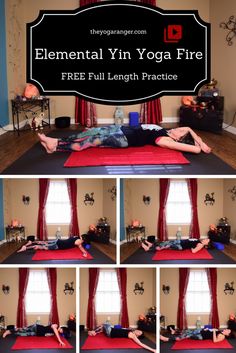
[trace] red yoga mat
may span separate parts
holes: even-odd
[[[14,344],[11,348],[13,350],[21,350],[42,349],[70,349],[74,347],[64,338],[62,338],[62,340],[65,344],[65,346],[60,346],[55,336],[43,337],[34,336],[26,337],[18,336]]]
[[[71,248],[73,249],[59,250],[37,250],[34,255],[32,259],[32,260],[36,261],[51,260],[90,260],[94,258],[87,252],[87,257],[83,257],[81,251],[77,248]]]
[[[72,152],[67,160],[64,165],[64,167],[73,167],[115,165],[145,165],[152,164],[150,165],[171,164],[189,164],[190,162],[185,158],[181,152],[163,148],[148,145],[143,147],[113,148],[90,148],[86,150],[79,152]]]
[[[177,340],[171,348],[171,349],[176,350],[180,350],[199,349],[233,349],[233,346],[226,340],[216,343],[215,343],[211,340],[197,340],[185,339],[187,340],[178,341]]]
[[[211,254],[205,249],[201,249],[198,253],[193,254],[190,249],[184,250],[175,250],[165,249],[167,250],[156,251],[155,255],[153,256],[152,260],[156,261],[165,260],[202,260],[200,259],[208,260],[212,260],[213,258]]]
[[[84,344],[81,349],[85,350],[89,350],[110,349],[135,349],[142,348],[138,345],[132,340],[128,338],[112,338],[108,337],[103,334],[99,334],[96,336],[88,336]]]

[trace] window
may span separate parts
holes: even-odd
[[[50,295],[48,281],[47,274],[46,270],[34,270],[30,269],[28,283],[26,293],[26,313],[30,314],[34,313],[43,314],[48,314],[50,311]]]
[[[120,293],[118,283],[117,274],[115,270],[107,270],[103,269],[105,270],[100,270],[99,278],[97,287],[96,296],[96,312],[99,313],[120,313]]]
[[[187,181],[176,180],[176,181],[171,180],[167,202],[166,211],[166,216],[167,224],[191,224],[191,207],[189,195]]]
[[[69,224],[71,219],[71,209],[67,185],[66,181],[50,181],[49,191],[48,194],[46,206],[46,223],[49,224]]]
[[[206,314],[210,312],[210,294],[207,276],[207,274],[205,270],[199,270],[191,269],[190,271],[188,287],[187,286],[186,301],[186,312],[189,313],[201,313]]]

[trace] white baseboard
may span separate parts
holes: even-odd
[[[114,118],[97,118],[97,123],[100,124],[111,125],[115,123]],[[128,124],[129,123],[129,119],[128,118],[124,118],[124,124]]]
[[[124,240],[120,241],[120,245],[122,245],[128,242],[127,241],[125,238]]]
[[[116,244],[116,240],[112,239],[110,239],[110,243],[114,244],[115,246]]]
[[[97,118],[98,124],[104,124],[108,125],[110,124],[114,124],[114,118],[108,118],[110,119],[104,118]],[[164,117],[162,123],[177,123],[179,122],[179,118],[177,117]],[[2,128],[0,128],[0,136],[9,131],[13,131],[13,124],[10,124],[6,125]],[[235,135],[236,135],[236,127],[232,126],[227,127],[227,124],[223,123],[223,129]],[[19,126],[22,128],[24,127],[27,121],[26,119],[20,122]],[[129,118],[125,118],[124,120],[124,124],[128,124],[129,122]],[[51,118],[50,121],[51,125],[55,123],[55,118]],[[71,124],[75,124],[75,119],[73,118],[71,118]],[[46,121],[48,120],[46,119],[45,119]]]
[[[162,123],[178,123],[179,121],[179,117],[164,117]]]
[[[108,118],[110,119],[104,118],[97,118],[98,125],[99,124],[114,124],[114,118]],[[163,123],[174,123],[179,122],[179,118],[177,117],[165,117],[164,116],[162,124]],[[129,122],[129,118],[124,118],[124,124],[128,124]]]
[[[236,135],[236,127],[232,126],[227,127],[228,124],[223,123],[223,130],[224,128],[226,132],[227,131],[235,135]]]
[[[227,325],[219,325],[221,326],[218,328],[223,329],[227,328]],[[188,326],[188,329],[192,329],[190,330],[195,329],[196,329],[196,326]],[[202,330],[204,327],[205,326],[202,326]]]
[[[230,242],[234,244],[236,244],[236,240],[230,239]]]
[[[0,136],[8,132],[8,131],[12,131],[13,129],[13,125],[11,124],[7,124],[9,125],[6,125],[2,128],[0,128]]]

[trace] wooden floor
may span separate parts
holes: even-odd
[[[156,343],[156,334],[151,332],[147,332],[145,331],[144,333],[145,337],[146,337],[151,341],[154,343]]]
[[[122,263],[128,258],[140,247],[140,243],[134,242],[128,242],[130,243],[125,243],[121,245],[120,250],[120,263]]]
[[[102,244],[93,242],[92,245],[95,247],[111,259],[116,262],[116,245],[112,244],[113,243],[106,244]]]
[[[7,242],[1,245],[0,248],[0,263],[1,263],[5,260],[11,255],[19,249],[21,249],[19,248],[27,242],[23,241],[20,241],[22,242]]]
[[[128,258],[140,247],[140,243],[129,242],[131,243],[126,243],[121,245],[120,254],[120,260],[122,264],[127,258]],[[236,245],[232,243],[228,244],[230,245],[225,245],[225,250],[224,248],[223,253],[235,261],[236,261]]]
[[[37,132],[29,130],[25,131],[22,131],[19,137],[16,132],[8,132],[0,136],[0,173],[9,166],[23,154],[33,146],[38,140]],[[201,131],[196,132],[207,142],[212,149],[214,154],[219,157],[232,167],[236,169],[236,136],[223,130],[222,134],[214,134],[209,132]],[[45,127],[43,131],[46,135],[50,131],[57,129],[53,125],[50,130],[50,127]],[[69,128],[73,131],[79,129],[78,125],[74,125]],[[169,124],[164,126],[168,128],[174,127],[174,125]],[[61,130],[62,135],[63,137],[63,130]]]
[[[225,249],[223,251],[225,254],[226,255],[233,259],[235,262],[236,260],[236,245],[231,243],[229,245],[225,245]]]

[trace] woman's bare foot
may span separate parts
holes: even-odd
[[[168,249],[171,247],[168,245],[163,247],[157,246],[156,249],[157,251],[166,250],[164,249]]]
[[[17,252],[17,253],[22,252],[27,250],[27,248],[24,244]]]
[[[83,257],[87,258],[86,257],[88,256],[87,252],[83,252]]]
[[[32,241],[29,240],[25,245],[26,247],[32,245]]]
[[[48,137],[44,134],[38,134],[38,136],[43,147],[46,149],[47,153],[51,153],[55,152],[58,145],[58,139],[54,138]]]
[[[141,243],[141,247],[145,250],[143,251],[147,251],[145,252],[149,251],[150,247],[149,249],[149,246],[148,246],[143,243]]]
[[[160,340],[164,342],[168,342],[169,340],[170,339],[162,335],[160,335]]]
[[[2,337],[4,338],[12,333],[11,332],[10,330],[7,330],[3,333]]]

